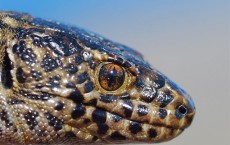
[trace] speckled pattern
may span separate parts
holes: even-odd
[[[195,107],[193,102],[189,95],[172,81],[150,65],[145,61],[140,53],[124,45],[114,42],[94,33],[79,28],[37,18],[33,18],[31,15],[12,12],[0,12],[0,99],[0,143],[9,144],[67,144],[71,145],[75,144],[132,143],[138,143],[145,142],[152,143],[170,140],[178,135],[191,124],[195,113]]]

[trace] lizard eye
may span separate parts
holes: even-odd
[[[120,66],[116,64],[112,63],[109,63],[102,65],[99,71],[99,75],[98,80],[101,87],[107,91],[114,91],[120,88],[123,84],[125,80],[125,74],[124,69]]]

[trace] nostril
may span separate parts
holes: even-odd
[[[178,119],[180,119],[184,117],[187,113],[188,112],[187,108],[183,105],[179,105],[181,106],[178,106],[176,110],[176,114],[175,114]]]
[[[178,107],[178,110],[181,114],[186,115],[187,113],[187,108],[182,105]]]

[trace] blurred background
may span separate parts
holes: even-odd
[[[0,0],[0,10],[10,10],[22,12],[27,12],[37,17],[56,20],[69,24],[73,24],[93,31],[113,40],[127,45],[134,48],[144,54],[149,62],[170,78],[176,82],[192,95],[196,105],[197,111],[193,124],[185,132],[175,139],[169,142],[162,143],[159,145],[192,145],[196,144],[207,145],[230,145],[230,106],[229,102],[230,92],[230,64],[230,5],[229,0],[195,0],[191,1],[177,0],[101,0],[39,0],[35,1],[21,0]]]

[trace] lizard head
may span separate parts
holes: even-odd
[[[0,12],[0,48],[1,52],[0,63],[1,80],[0,91],[0,116],[4,118],[0,120],[0,127],[8,128],[0,132],[0,140],[6,140],[7,136],[11,136],[8,141],[19,143],[61,143],[92,142],[120,143],[135,142],[159,142],[169,140],[175,137],[191,124],[195,113],[195,109],[194,104],[190,96],[176,84],[145,61],[141,54],[134,50],[126,46],[111,41],[94,33],[79,28],[35,18],[28,15],[11,12]],[[7,126],[8,121],[11,125]]]

